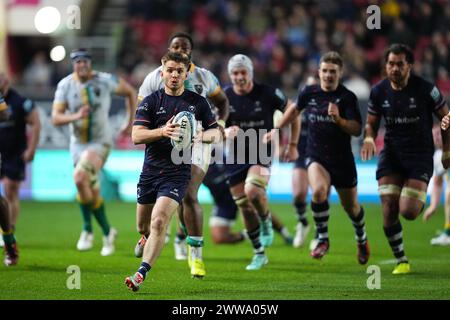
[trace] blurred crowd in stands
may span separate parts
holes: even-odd
[[[288,95],[294,96],[306,77],[316,73],[318,58],[326,51],[337,50],[346,58],[346,80],[359,92],[362,99],[366,98],[369,86],[381,78],[381,64],[383,51],[389,43],[402,42],[412,46],[416,55],[415,71],[431,81],[435,81],[448,99],[450,95],[450,56],[448,48],[450,44],[450,2],[446,0],[425,1],[419,0],[391,0],[382,1],[351,0],[335,1],[329,0],[311,1],[255,0],[211,0],[207,1],[193,0],[165,1],[161,0],[129,0],[127,24],[118,63],[121,71],[134,85],[139,86],[147,73],[159,64],[159,59],[167,48],[167,38],[175,31],[182,30],[192,33],[195,45],[193,60],[201,66],[209,69],[217,75],[222,84],[230,83],[225,69],[228,58],[234,54],[241,53],[249,55],[255,63],[255,75],[258,80],[284,89]],[[381,30],[368,30],[366,23],[368,16],[366,10],[369,5],[377,2],[381,3]]]

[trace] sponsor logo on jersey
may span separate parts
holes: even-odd
[[[416,108],[417,106],[414,98],[410,98],[410,103],[409,108],[412,109]]]
[[[200,84],[195,84],[194,87],[195,91],[199,94],[201,95],[203,91],[203,86]]]
[[[195,113],[196,109],[196,107],[192,105],[188,107],[188,109],[191,113]]]
[[[385,100],[382,105],[382,108],[389,108],[390,106],[390,105],[389,101]]]
[[[158,115],[162,114],[166,114],[166,109],[165,111],[163,106],[159,107],[161,108],[155,113]]]

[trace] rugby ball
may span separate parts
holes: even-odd
[[[194,114],[190,112],[186,111],[182,111],[175,116],[172,122],[180,125],[180,136],[177,141],[172,139],[170,140],[173,147],[178,150],[182,150],[187,148],[191,146],[192,140],[196,133],[196,120]]]

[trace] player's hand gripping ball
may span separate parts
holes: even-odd
[[[180,132],[180,137],[176,140],[172,139],[170,140],[173,147],[178,150],[182,150],[190,147],[193,139],[196,133],[196,122],[194,114],[190,112],[186,111],[182,111],[175,116],[172,122],[173,123],[179,124]]]

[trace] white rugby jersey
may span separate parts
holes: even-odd
[[[70,74],[59,82],[55,93],[54,104],[64,104],[66,107],[66,112],[75,113],[85,104],[90,104],[91,112],[87,118],[78,120],[70,123],[71,139],[71,143],[85,143],[92,142],[112,144],[112,135],[109,126],[108,117],[112,99],[112,94],[114,94],[119,84],[119,79],[112,74],[94,71],[91,79],[84,83],[80,82],[75,74]]]
[[[194,92],[206,98],[212,97],[219,93],[221,89],[218,80],[209,70],[202,68],[196,66],[192,63],[186,80],[184,84],[186,89]],[[164,83],[161,76],[162,66],[159,67],[147,75],[139,90],[139,100],[143,100],[147,96],[164,87]]]

